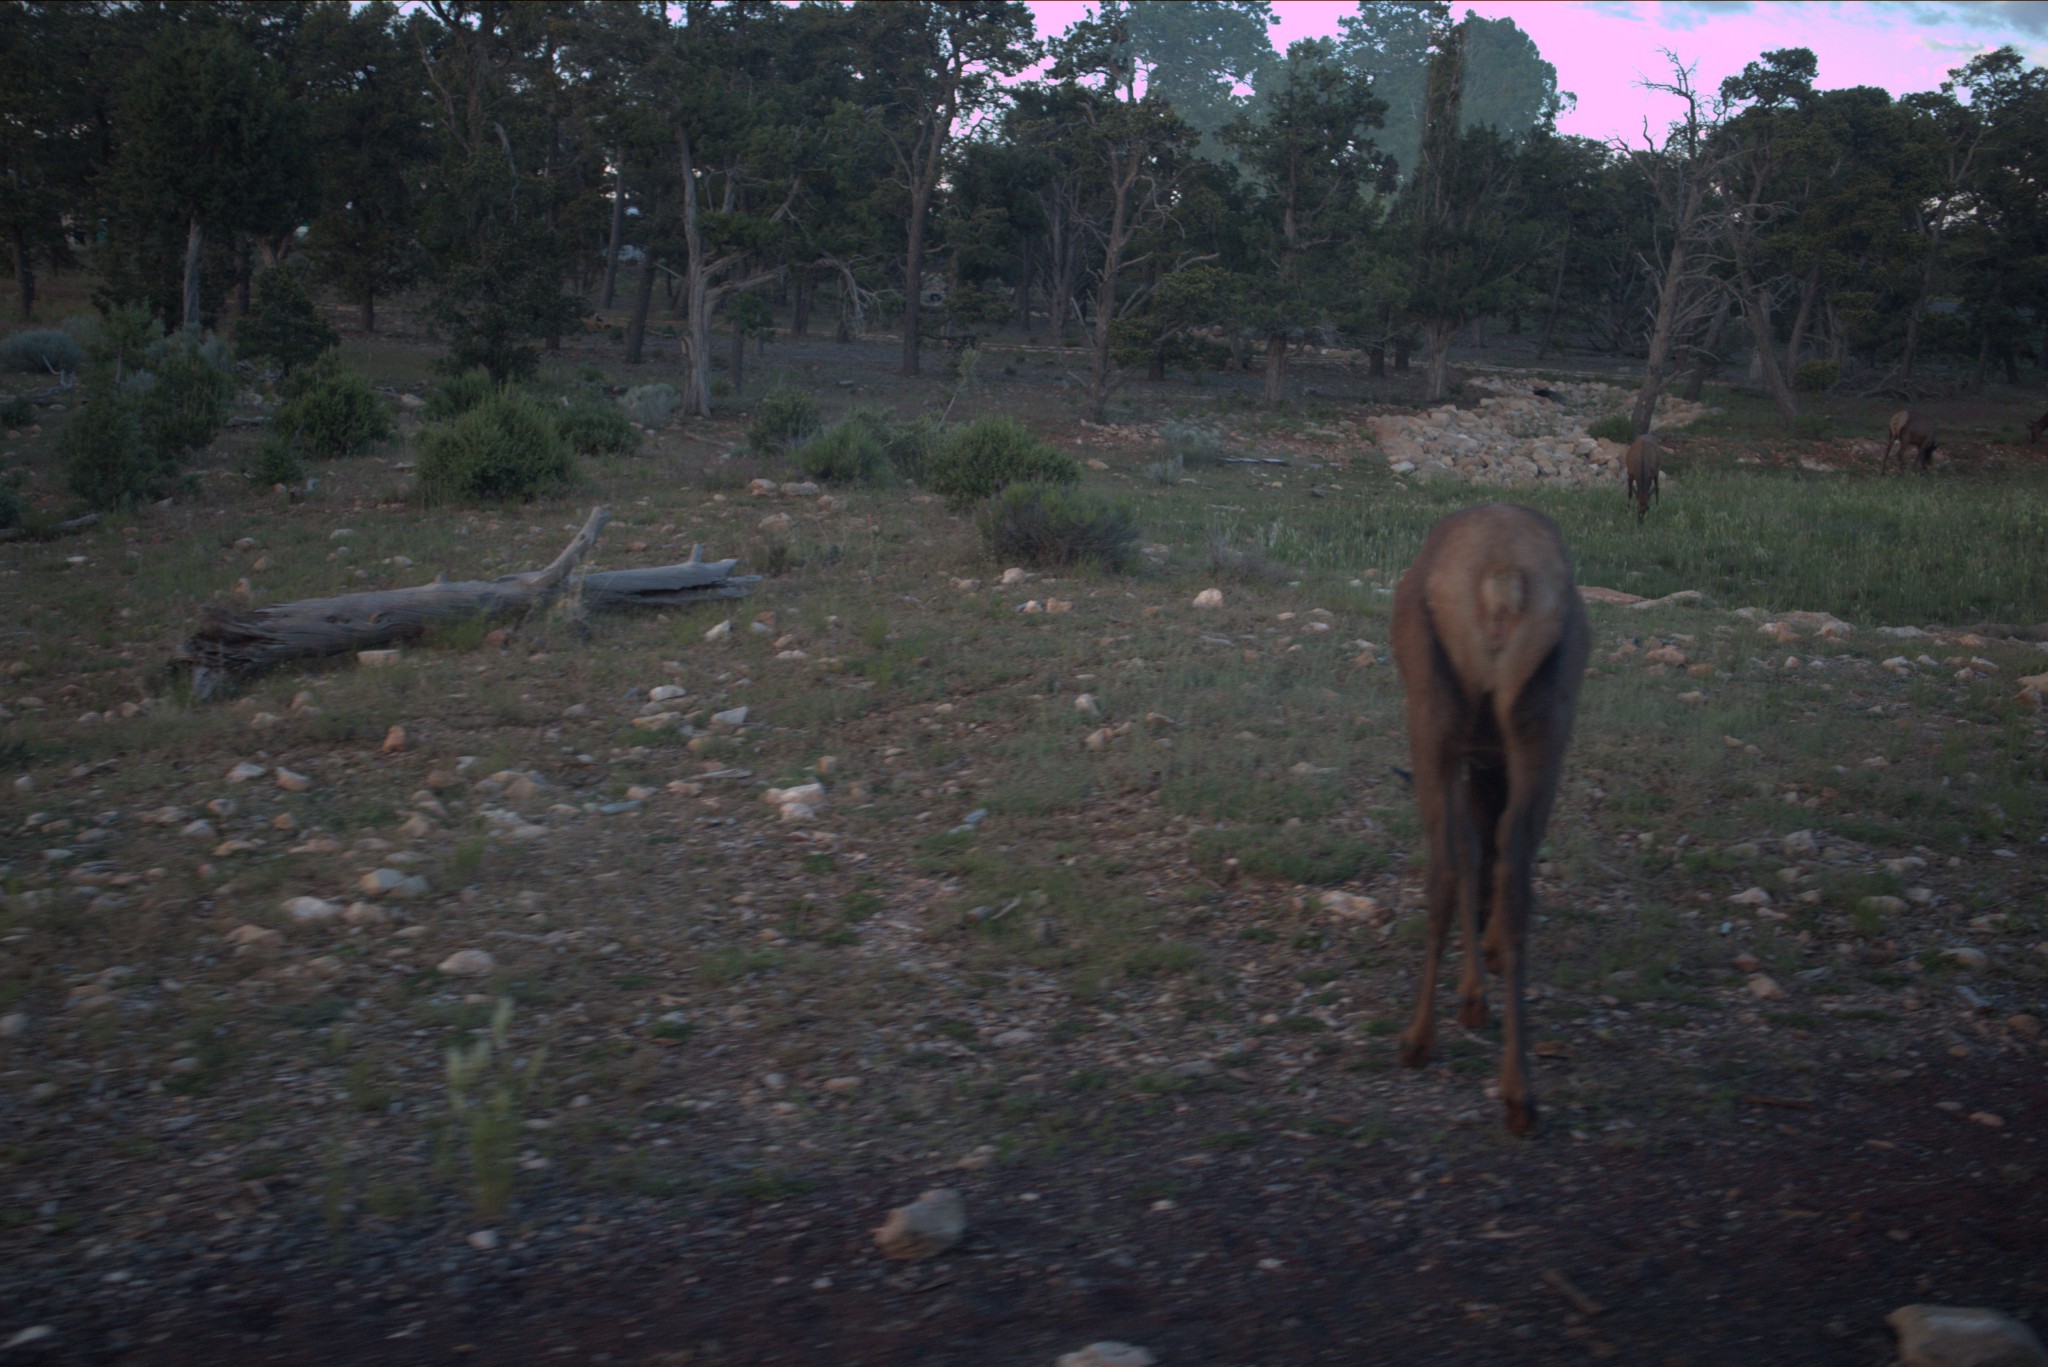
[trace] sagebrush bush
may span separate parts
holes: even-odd
[[[664,382],[630,388],[622,400],[622,407],[630,421],[651,429],[661,428],[669,422],[680,405],[681,395],[675,388]]]
[[[1167,446],[1167,461],[1178,463],[1182,468],[1212,466],[1221,463],[1225,455],[1221,434],[1216,428],[1189,422],[1169,422],[1161,425],[1159,431]]]
[[[572,401],[556,414],[557,426],[573,451],[580,455],[625,454],[638,450],[642,435],[618,406],[600,397],[587,397]]]
[[[429,420],[443,422],[456,418],[491,399],[498,393],[498,387],[486,371],[474,370],[442,381],[427,397],[425,413]]]
[[[1010,485],[1028,483],[1070,485],[1078,482],[1081,473],[1077,462],[1041,441],[1021,423],[1010,417],[983,417],[948,434],[928,456],[926,487],[940,496],[956,511],[996,495]]]
[[[1832,388],[1840,380],[1841,366],[1838,362],[1822,359],[1810,359],[1799,364],[1794,373],[1794,388],[1801,392],[1823,392]]]
[[[1602,418],[1588,426],[1588,435],[1594,438],[1626,444],[1633,442],[1636,434],[1632,420],[1626,415],[1616,414]]]
[[[28,426],[35,421],[34,405],[26,397],[12,396],[0,401],[0,427],[11,428],[19,428]]]
[[[820,425],[816,405],[807,393],[789,388],[776,388],[763,396],[747,429],[749,449],[764,453],[782,452],[816,433]]]
[[[338,352],[329,351],[291,375],[283,385],[284,401],[275,417],[275,433],[295,451],[317,458],[334,458],[359,453],[373,442],[390,438],[394,431],[389,410],[364,376],[343,364]]]
[[[794,450],[794,460],[805,474],[823,483],[841,485],[873,485],[885,482],[890,471],[889,452],[869,425],[845,420],[822,431]]]
[[[1140,530],[1130,506],[1053,484],[1025,483],[1008,486],[981,507],[976,520],[985,548],[998,560],[1035,566],[1055,566],[1089,562],[1113,571],[1127,568],[1137,556]]]
[[[884,449],[890,467],[898,478],[921,485],[926,479],[929,455],[939,438],[939,429],[934,419],[923,417],[902,421],[879,409],[855,408],[843,420],[868,432]]]
[[[574,456],[545,405],[523,392],[509,390],[474,407],[449,422],[423,430],[418,441],[418,474],[422,492],[430,502],[448,500],[528,500],[565,487],[574,477]]]
[[[309,364],[339,344],[339,334],[321,315],[300,269],[281,264],[263,271],[254,282],[256,301],[251,315],[235,330],[234,353],[238,359],[266,358],[275,361],[287,375]]]
[[[13,334],[0,340],[0,370],[40,373],[76,372],[84,362],[85,352],[67,332],[57,329],[38,329]]]
[[[175,491],[182,479],[175,453],[166,453],[147,438],[135,404],[125,400],[108,386],[93,394],[71,416],[57,437],[57,450],[67,461],[67,488],[94,509],[104,511],[162,498]]]

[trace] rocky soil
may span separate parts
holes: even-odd
[[[1581,487],[1619,481],[1624,444],[1589,437],[1587,425],[1626,410],[1633,399],[1633,390],[1596,381],[1533,382],[1527,378],[1479,375],[1468,378],[1470,387],[1492,391],[1473,408],[1443,405],[1414,416],[1391,414],[1372,418],[1371,429],[1394,472],[1506,487],[1546,481]],[[1655,430],[1680,428],[1707,414],[1710,408],[1666,394],[1657,404]],[[1533,388],[1548,390],[1553,399],[1532,393]]]

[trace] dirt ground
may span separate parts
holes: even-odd
[[[230,436],[197,497],[54,542],[0,545],[8,777],[0,796],[0,1017],[0,1233],[0,1363],[1035,1363],[1104,1339],[1144,1345],[1164,1364],[1412,1363],[1883,1364],[1893,1356],[1883,1314],[1908,1302],[1990,1306],[2048,1326],[2045,730],[2010,681],[2044,669],[2037,644],[1924,622],[1925,636],[1827,635],[1714,605],[1594,606],[1595,659],[1531,932],[1540,1135],[1510,1140],[1488,1095],[1498,1034],[1442,1023],[1429,1068],[1394,1067],[1394,1034],[1412,1004],[1421,870],[1385,616],[1400,558],[1366,549],[1270,576],[1219,582],[1204,543],[1213,527],[1373,525],[1418,496],[1373,468],[1354,419],[1412,382],[1304,366],[1305,413],[1244,437],[1297,463],[1281,473],[1205,470],[1183,487],[1144,478],[1175,411],[1231,414],[1256,377],[1205,377],[1135,394],[1099,428],[1073,412],[1078,352],[991,349],[970,402],[1021,414],[1144,505],[1160,551],[1130,577],[1052,571],[1003,587],[966,522],[906,488],[751,498],[741,415],[654,433],[643,456],[599,463],[577,501],[431,514],[405,499],[406,445],[329,467],[298,501],[242,486]],[[183,700],[163,665],[205,601],[278,598],[543,564],[593,501],[613,508],[603,567],[678,560],[693,542],[771,571],[754,600],[637,618],[530,621],[500,648],[472,633],[408,649],[400,667],[285,670],[216,705]],[[937,411],[954,382],[893,377],[890,347],[778,342],[750,363],[835,402]],[[871,1236],[889,1210],[939,1186],[961,1192],[967,1236],[929,1262],[888,1262]],[[1857,439],[1788,443],[1721,429],[1674,441],[1683,461],[1862,466]],[[394,391],[420,390],[428,358],[401,335],[350,350]],[[761,790],[816,778],[831,795],[814,823],[779,823]],[[1961,443],[1979,472],[2035,468],[1996,420]],[[450,1086],[449,1050],[476,1050],[501,1000],[512,1016],[467,1093]],[[688,732],[636,729],[655,684],[685,688]],[[369,899],[358,880],[381,867],[425,877],[422,897]],[[370,908],[302,923],[281,907],[299,895]],[[565,359],[638,383],[595,341]],[[442,969],[463,948],[493,956],[483,977]],[[1216,581],[1227,606],[1202,616],[1188,602]]]

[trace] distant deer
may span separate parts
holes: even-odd
[[[1415,792],[1430,853],[1427,894],[1429,916],[1420,999],[1400,1045],[1400,1062],[1412,1068],[1428,1062],[1434,1046],[1434,1001],[1440,961],[1455,907],[1461,922],[1464,946],[1458,1020],[1479,1028],[1487,1018],[1480,952],[1483,931],[1486,963],[1503,981],[1503,1046],[1500,1085],[1509,1130],[1526,1135],[1536,1126],[1523,1027],[1524,949],[1532,902],[1531,866],[1547,827],[1589,650],[1588,622],[1564,540],[1551,520],[1525,507],[1493,504],[1467,509],[1439,521],[1395,590],[1392,624],[1393,650],[1404,685]]]
[[[1917,452],[1917,467],[1923,475],[1929,470],[1932,456],[1937,446],[1937,434],[1933,420],[1909,410],[1901,410],[1889,420],[1890,439],[1881,462],[1881,472],[1888,469],[1896,449],[1901,474],[1905,472],[1908,449]]]
[[[2048,412],[2044,412],[2042,416],[2028,425],[2028,441],[2030,445],[2035,444],[2044,431],[2048,431]]]
[[[1653,498],[1660,498],[1659,477],[1661,447],[1653,435],[1647,433],[1636,438],[1627,449],[1624,458],[1626,495],[1634,500],[1637,507],[1639,523],[1643,521]]]

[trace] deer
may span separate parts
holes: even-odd
[[[1527,1136],[1536,1126],[1524,1027],[1525,944],[1533,900],[1532,865],[1548,825],[1590,646],[1587,617],[1564,540],[1552,520],[1524,506],[1493,504],[1466,509],[1438,521],[1396,588],[1392,621],[1393,651],[1403,684],[1415,792],[1430,856],[1426,888],[1428,921],[1419,999],[1411,1022],[1400,1038],[1399,1061],[1411,1069],[1428,1063],[1435,1044],[1434,1006],[1439,968],[1454,911],[1461,923],[1464,949],[1457,1020],[1468,1028],[1482,1028],[1488,1016],[1480,957],[1502,981],[1502,1054],[1499,1088],[1508,1131]]]
[[[1936,429],[1932,420],[1909,410],[1901,410],[1889,420],[1889,440],[1881,464],[1881,473],[1889,468],[1893,453],[1896,449],[1901,474],[1905,471],[1908,448],[1917,452],[1917,467],[1923,475],[1928,472],[1937,443]]]
[[[1624,454],[1625,492],[1636,504],[1639,524],[1643,521],[1653,498],[1660,499],[1659,478],[1661,446],[1653,435],[1646,433],[1634,439]]]
[[[2044,412],[2042,416],[2028,425],[2028,444],[2032,445],[2036,443],[2044,431],[2048,431],[2048,412]]]

